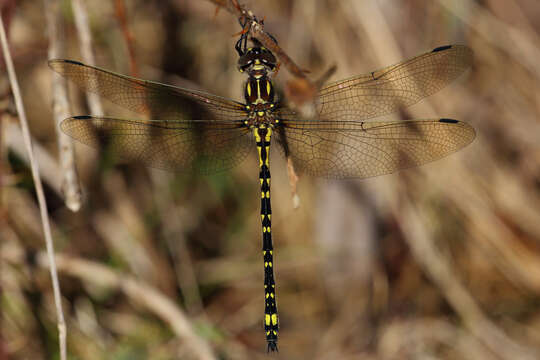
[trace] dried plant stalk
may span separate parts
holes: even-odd
[[[75,165],[74,152],[74,148],[72,139],[61,131],[59,125],[66,118],[70,116],[70,109],[67,92],[67,81],[57,74],[52,74],[53,112],[56,126],[55,127],[58,140],[59,158],[63,176],[62,183],[62,191],[64,195],[66,205],[70,210],[75,212],[80,209],[82,202],[82,194],[79,183],[79,177]],[[55,0],[44,0],[49,40],[49,46],[48,55],[50,59],[63,57],[64,46],[62,37],[58,27],[61,23],[61,19],[59,9],[59,1]]]
[[[29,156],[32,175],[40,211],[41,219],[46,245],[56,310],[57,314],[57,324],[59,332],[59,336],[60,356],[61,360],[67,360],[66,339],[67,331],[61,301],[61,294],[54,255],[54,246],[53,244],[46,201],[39,173],[39,167],[34,157],[30,133],[21,94],[8,45],[2,17],[0,15],[0,40],[11,86],[23,134],[23,139]]]

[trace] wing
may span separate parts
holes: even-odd
[[[188,171],[206,174],[218,172],[232,167],[241,162],[254,147],[249,130],[241,126],[238,122],[232,121],[201,120],[177,121],[153,120],[127,120],[101,117],[81,116],[65,119],[61,124],[61,129],[67,134],[81,142],[95,148],[106,147],[115,152],[119,157],[160,169],[178,171]]]
[[[338,121],[357,121],[373,118],[394,112],[402,108],[416,103],[422,99],[435,93],[462,74],[471,65],[473,53],[470,48],[460,45],[450,45],[437,48],[429,52],[405,61],[368,74],[358,76],[332,83],[323,87],[319,92],[316,102],[320,120]],[[295,116],[293,110],[281,109],[281,118],[294,120]]]
[[[277,132],[277,140],[291,157],[296,168],[313,176],[341,179],[346,178],[365,178],[392,173],[398,170],[420,165],[439,159],[468,145],[475,137],[475,130],[466,123],[450,119],[434,119],[432,120],[417,120],[393,122],[354,122],[322,121],[318,122],[296,121],[286,121]]]
[[[191,118],[225,120],[239,120],[245,118],[245,112],[243,104],[217,96],[202,92],[129,77],[71,60],[50,60],[49,65],[53,70],[72,81],[85,90],[99,95],[118,105],[153,118],[168,120],[173,120]]]

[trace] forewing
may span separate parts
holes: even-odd
[[[253,146],[249,131],[237,122],[231,121],[216,121],[200,120],[178,121],[154,120],[127,120],[103,117],[79,116],[66,119],[61,123],[61,129],[76,140],[95,148],[104,147],[111,150],[120,157],[135,162],[139,162],[151,167],[175,171],[186,171],[206,174],[218,172],[235,166],[245,158]]]
[[[389,67],[367,74],[354,77],[336,82],[325,86],[320,90],[316,103],[320,120],[359,121],[385,115],[416,103],[422,99],[440,90],[470,67],[473,53],[470,48],[460,45],[452,45],[442,47]],[[282,113],[283,118],[294,118],[294,112],[283,108]]]
[[[240,103],[217,96],[198,91],[186,89],[145,80],[138,79],[114,73],[109,71],[70,60],[50,60],[49,65],[53,70],[75,83],[83,89],[97,94],[104,98],[130,110],[143,114],[150,118],[169,120],[192,118],[198,118],[222,120],[239,120],[245,117],[244,105]]]
[[[336,179],[351,178],[365,178],[392,173],[398,170],[420,165],[437,160],[466,146],[475,138],[475,130],[466,123],[449,119],[434,119],[432,120],[417,120],[393,122],[349,122],[327,121],[312,122],[304,121],[286,121],[277,133],[277,140],[292,158],[295,168],[310,175]]]

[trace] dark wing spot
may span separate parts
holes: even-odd
[[[458,120],[443,118],[442,118],[438,120],[440,121],[438,122],[446,123],[450,123],[454,124],[459,122]]]
[[[446,45],[448,46],[444,46],[438,47],[432,50],[432,52],[437,52],[446,50],[452,48],[452,46],[450,45]]]
[[[65,59],[67,60],[61,60],[64,62],[73,64],[78,65],[85,65],[82,63],[77,61],[71,60],[69,60]]]

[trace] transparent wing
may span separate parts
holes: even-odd
[[[365,178],[392,173],[398,170],[420,165],[439,159],[468,145],[475,137],[475,130],[466,123],[450,119],[434,119],[430,120],[417,120],[393,122],[354,122],[322,121],[318,122],[296,121],[286,121],[277,132],[277,140],[291,157],[296,168],[311,175],[329,178]]]
[[[127,120],[101,117],[79,116],[66,119],[61,123],[61,129],[70,136],[83,143],[95,148],[105,147],[115,152],[119,157],[135,162],[139,162],[151,167],[175,171],[188,171],[206,174],[218,172],[232,167],[240,163],[255,146],[248,130],[235,121],[198,120],[180,121],[152,120]]]
[[[473,53],[470,48],[460,45],[450,45],[437,48],[432,51],[402,62],[368,74],[358,76],[332,83],[323,87],[319,92],[316,102],[320,121],[356,121],[369,119],[391,113],[416,103],[422,99],[435,93],[455,79],[471,66]],[[285,108],[281,110],[281,118],[295,120],[295,115],[293,111]]]
[[[70,60],[50,60],[49,65],[53,70],[75,83],[84,90],[95,93],[112,102],[133,111],[146,115],[150,118],[169,120],[192,118],[224,120],[239,120],[246,117],[243,104],[217,96],[201,92],[130,77],[114,73],[109,71]]]

